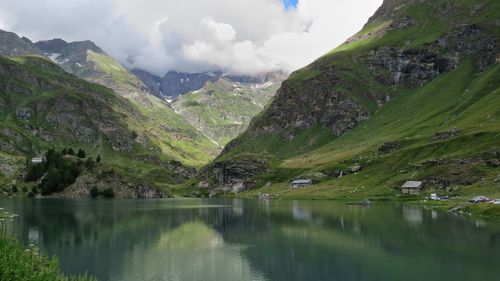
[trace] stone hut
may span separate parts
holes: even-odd
[[[402,194],[409,195],[416,195],[420,194],[420,192],[423,186],[423,182],[421,181],[407,181],[402,187]]]

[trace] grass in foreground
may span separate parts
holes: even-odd
[[[39,252],[37,248],[32,246],[26,249],[25,249],[16,241],[12,239],[0,236],[0,280],[33,281],[96,281],[96,279],[87,275],[70,277],[63,275],[60,271],[57,261],[54,259],[50,259]]]

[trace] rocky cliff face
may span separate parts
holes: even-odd
[[[201,181],[198,185],[198,193],[203,194],[204,191],[211,190],[215,192],[214,194],[220,192],[241,192],[256,187],[257,180],[255,179],[260,175],[272,173],[272,168],[267,157],[249,154],[245,154],[233,159],[227,161],[223,160],[212,163],[203,169],[200,173],[198,177]]]
[[[346,98],[345,89],[338,86],[342,79],[338,74],[336,66],[329,65],[319,62],[310,66],[317,71],[311,78],[296,84],[292,75],[290,80],[284,82],[272,102],[271,106],[262,115],[251,124],[248,132],[258,135],[265,134],[272,134],[292,129],[307,129],[319,123],[323,126],[331,129],[335,134],[340,135],[352,128],[358,123],[369,118],[370,112],[353,100]],[[384,93],[374,93],[370,98],[377,99],[377,95],[381,95]],[[292,134],[285,134],[284,139],[294,138]],[[349,85],[346,87],[355,87]]]

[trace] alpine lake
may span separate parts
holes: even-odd
[[[303,280],[376,281],[469,280],[500,281],[500,222],[460,216],[389,202],[376,202],[370,206],[347,205],[344,201],[311,201],[211,199],[113,200],[26,199],[0,199],[0,205],[4,210],[19,215],[7,227],[7,233],[14,236],[25,245],[33,244],[46,254],[59,260],[63,272],[67,274],[81,274],[87,272],[102,281],[240,281],[260,280],[279,281]]]

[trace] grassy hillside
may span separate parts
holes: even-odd
[[[233,188],[235,183],[243,182],[254,189],[243,194],[254,197],[258,193],[275,193],[282,197],[299,198],[394,198],[399,196],[401,184],[408,180],[422,180],[426,185],[424,195],[436,192],[442,195],[456,196],[487,195],[500,197],[500,119],[499,42],[498,23],[494,20],[500,16],[500,6],[497,1],[387,1],[363,29],[344,44],[319,59],[309,66],[294,73],[283,84],[276,97],[266,110],[252,121],[248,130],[231,143],[217,160],[207,167],[201,178],[216,189],[225,190]],[[232,169],[220,175],[241,157],[267,159],[268,172]],[[291,190],[288,186],[289,181],[298,176],[313,178],[316,184],[308,188]]]
[[[198,166],[205,164],[215,156],[216,146],[194,128],[182,120],[167,103],[152,95],[142,81],[120,64],[91,41],[74,42],[68,43],[59,39],[41,41],[35,44],[50,58],[68,72],[82,79],[108,87],[118,94],[131,102],[135,110],[141,113],[140,122],[142,127],[146,129],[148,137],[166,155],[187,165]]]
[[[87,50],[87,61],[91,63],[92,70],[87,75],[83,74],[82,78],[111,88],[116,92],[132,102],[136,107],[146,118],[142,120],[144,126],[149,129],[150,136],[162,150],[166,154],[172,158],[178,160],[187,165],[198,166],[205,164],[214,158],[217,152],[217,148],[214,144],[195,128],[188,124],[164,101],[152,95],[146,90],[146,86],[134,75],[108,55],[104,53],[99,53]]]
[[[214,82],[207,82],[203,88],[197,91],[186,94],[179,97],[173,102],[172,106],[188,123],[197,128],[205,135],[221,146],[225,145],[246,129],[251,119],[261,111],[275,93],[278,88],[281,81],[278,79],[271,81],[264,81],[261,83],[244,83],[234,82],[228,78],[221,78]]]

